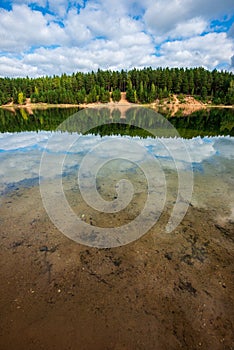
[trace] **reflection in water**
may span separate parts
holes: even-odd
[[[168,188],[167,200],[171,203],[176,199],[177,174],[178,170],[185,172],[192,163],[195,177],[194,191],[192,201],[193,205],[206,208],[211,207],[221,215],[229,217],[233,212],[232,188],[233,184],[233,137],[221,137],[217,135],[233,135],[234,111],[229,109],[196,112],[189,117],[171,118],[170,121],[184,137],[189,137],[184,142],[190,154],[191,160],[186,160],[184,153],[181,149],[180,139],[170,138],[179,135],[168,123],[166,119],[162,118],[154,112],[144,108],[136,109],[128,107],[123,110],[113,108],[87,109],[78,114],[76,119],[67,118],[78,110],[60,109],[35,110],[33,115],[27,115],[21,111],[11,112],[0,109],[0,126],[2,133],[0,137],[0,156],[1,160],[0,179],[0,189],[2,194],[21,186],[29,186],[37,184],[41,157],[44,150],[48,152],[50,163],[49,169],[51,178],[57,179],[60,175],[56,167],[59,157],[67,156],[63,166],[63,179],[70,197],[73,197],[72,191],[76,188],[77,175],[82,159],[90,150],[103,142],[108,141],[111,134],[116,140],[121,140],[121,135],[129,139],[134,136],[135,142],[145,148],[153,157],[159,161],[166,177]],[[109,167],[106,174],[100,173],[97,182],[101,192],[104,197],[112,193],[115,180],[119,179],[117,168],[110,164],[112,168],[111,176]],[[145,189],[144,181],[137,179],[135,171],[131,165],[126,174],[138,188],[140,182]],[[58,131],[55,138],[47,145],[52,135],[51,131],[56,130],[59,125]],[[140,194],[141,208],[144,195]],[[74,129],[80,135],[77,143],[77,133],[73,133]],[[159,136],[164,136],[163,146]],[[70,144],[74,145],[70,150],[66,149]],[[166,149],[173,151],[173,156],[169,153]],[[204,136],[194,138],[197,134]],[[214,135],[217,137],[204,137]],[[135,207],[136,212],[140,209]],[[102,157],[106,157],[103,152]],[[155,135],[159,138],[154,139]]]
[[[88,131],[95,120],[98,127],[91,130],[93,134],[104,136],[107,135],[125,135],[145,137],[151,136],[162,127],[156,117],[156,112],[151,112],[143,108],[137,111],[127,106],[124,111],[117,108],[100,108],[99,112],[95,109],[88,109],[80,115],[79,125],[75,125],[78,132],[82,132],[82,129]],[[188,116],[178,117],[173,117],[169,119],[170,123],[176,128],[181,137],[188,138],[199,136],[210,136],[227,135],[234,136],[234,109],[217,109],[213,109],[198,111]],[[33,115],[25,110],[16,110],[12,112],[0,108],[0,132],[12,132],[54,130],[65,120],[74,113],[77,112],[77,109],[63,109],[56,108],[44,110],[34,110]],[[74,126],[66,125],[67,131]],[[139,127],[134,126],[136,123]]]
[[[59,124],[67,118],[73,113],[77,112],[77,108],[61,109],[58,108],[41,110],[34,110],[33,114],[25,109],[19,109],[8,111],[10,110],[0,108],[0,132],[12,132],[35,131],[43,131],[41,130],[49,131],[56,130]]]

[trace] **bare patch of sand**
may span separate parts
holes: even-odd
[[[202,102],[197,100],[192,96],[188,95],[180,99],[178,95],[174,94],[170,97],[162,100],[157,99],[152,103],[144,106],[149,107],[162,112],[168,113],[172,116],[176,115],[179,111],[183,115],[188,115],[196,111],[203,109],[215,107],[216,108],[233,108],[233,106],[216,105],[212,105],[210,102],[206,104]],[[95,108],[103,105],[103,103],[99,102],[85,104],[60,104],[36,103],[31,103],[30,98],[27,98],[25,104],[20,105],[18,104],[13,104],[13,102],[0,106],[0,108],[7,109],[13,111],[20,108],[26,109],[29,114],[33,114],[34,109],[60,108]],[[109,103],[104,104],[109,107],[117,108],[121,105],[125,105],[130,106],[135,104],[129,102],[126,98],[126,92],[121,92],[121,100],[118,102],[114,102],[111,98]]]
[[[207,108],[207,105],[201,102],[196,100],[194,97],[190,96],[185,96],[180,100],[177,95],[174,94],[171,98],[167,98],[162,100],[164,101],[157,100],[153,103],[151,105],[153,108],[158,109],[160,108],[161,110],[166,112],[170,112],[172,116],[173,116],[180,111],[182,115],[188,115],[196,111]]]

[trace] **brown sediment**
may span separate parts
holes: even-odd
[[[174,232],[167,234],[164,229],[169,217],[167,209],[162,215],[159,221],[147,234],[137,241],[128,245],[113,249],[103,249],[89,248],[78,244],[65,237],[51,223],[43,207],[38,188],[18,189],[3,197],[0,209],[1,215],[0,237],[1,251],[0,277],[1,281],[0,298],[1,304],[0,349],[47,349],[112,350],[179,349],[232,349],[233,340],[233,311],[234,301],[232,271],[234,243],[233,238],[233,222],[229,221],[217,223],[214,218],[216,214],[211,209],[197,208],[191,205],[184,219]],[[106,216],[97,216],[95,224],[109,226]],[[85,209],[81,205],[80,212]]]
[[[173,94],[171,98],[167,98],[163,99],[163,101],[156,100],[155,102],[148,105],[149,107],[154,109],[158,112],[165,113],[169,113],[169,115],[173,117],[174,116],[178,114],[180,116],[186,116],[191,114],[197,111],[200,111],[204,109],[217,108],[234,108],[234,106],[232,105],[213,105],[210,103],[204,103],[195,99],[193,96],[184,96],[182,101],[179,100],[177,95]]]
[[[164,99],[163,103],[159,104],[161,103],[158,100],[154,105],[153,103],[154,108],[159,108],[159,107],[163,110],[169,110],[172,116],[173,116],[180,111],[182,115],[187,115],[199,110],[208,108],[207,107],[207,105],[197,100],[191,96],[186,96],[183,98],[183,102],[179,101],[177,95],[173,95],[171,99]]]

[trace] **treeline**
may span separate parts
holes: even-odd
[[[0,78],[0,104],[4,104],[12,101],[15,103],[23,104],[27,98],[31,98],[31,102],[62,103],[73,103],[77,104],[97,102],[98,101],[104,103],[109,102],[111,97],[115,101],[121,100],[121,92],[126,92],[126,96],[129,102],[138,103],[150,103],[156,100],[168,97],[172,94],[189,94],[205,102],[210,101],[215,104],[234,104],[234,75],[230,72],[213,70],[212,72],[200,67],[188,69],[180,68],[162,68],[152,69],[151,67],[142,69],[133,69],[129,71],[110,71],[110,70],[85,73],[78,72],[71,75],[62,74],[61,76],[48,76],[37,78]]]

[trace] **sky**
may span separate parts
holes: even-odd
[[[99,69],[126,70],[133,68],[153,67],[195,67],[202,66],[207,69],[229,70],[234,72],[234,0],[110,0],[0,0],[0,77],[35,77],[49,75],[71,74],[78,71],[86,72]]]

